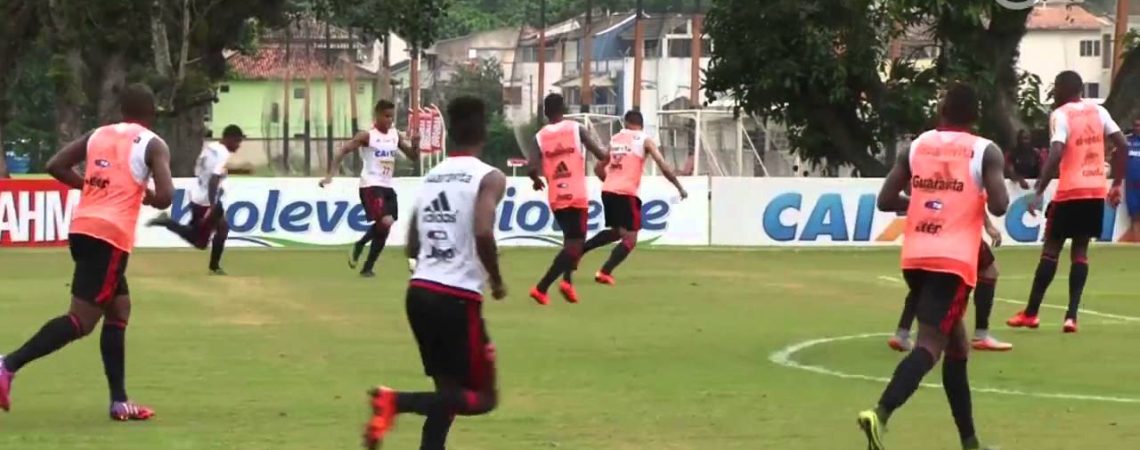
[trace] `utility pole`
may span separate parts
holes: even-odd
[[[637,0],[636,7],[635,27],[634,36],[634,50],[635,50],[632,86],[632,109],[640,111],[643,74],[644,46],[644,24],[642,19],[643,11],[643,0]]]
[[[586,5],[587,9],[586,14],[585,28],[581,42],[582,42],[581,85],[580,89],[581,105],[581,112],[585,114],[589,113],[593,100],[593,90],[591,85],[592,65],[592,48],[593,44],[592,37],[592,22],[593,0],[586,0]]]
[[[540,0],[540,5],[539,36],[537,62],[538,60],[538,82],[537,86],[538,110],[538,116],[540,121],[544,116],[545,78],[545,64],[546,38],[545,34],[546,22],[546,0]]]
[[[1113,50],[1113,77],[1115,82],[1115,77],[1123,63],[1124,45],[1124,41],[1128,31],[1128,23],[1130,7],[1130,0],[1117,0],[1117,7],[1115,21],[1115,36]],[[1115,90],[1115,85],[1110,87]]]
[[[699,109],[701,106],[700,94],[701,90],[701,77],[700,60],[703,55],[703,22],[704,18],[702,8],[702,0],[696,0],[696,9],[693,14],[691,28],[691,62],[690,85],[690,102],[693,107]]]

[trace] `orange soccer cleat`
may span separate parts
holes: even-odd
[[[1030,316],[1025,313],[1025,311],[1021,311],[1007,321],[1007,325],[1014,328],[1020,328],[1025,327],[1035,329],[1039,327],[1040,321],[1037,316]]]
[[[912,345],[908,338],[904,338],[897,335],[891,337],[888,341],[888,346],[892,349],[898,352],[908,352],[912,350]]]
[[[1063,327],[1063,333],[1078,333],[1078,326],[1076,320],[1071,318],[1065,320]]]
[[[599,271],[595,275],[595,281],[600,284],[612,286],[616,284],[616,280],[610,275]]]
[[[537,287],[533,287],[530,292],[530,297],[534,300],[540,305],[544,306],[549,304],[549,299],[548,294],[543,292],[539,291]]]
[[[565,281],[561,281],[559,286],[559,290],[563,297],[567,302],[576,304],[579,300],[576,290],[572,284]]]
[[[113,402],[111,406],[109,414],[111,419],[117,421],[147,421],[154,417],[155,413],[153,409],[140,405],[127,401],[129,402]]]
[[[972,348],[979,351],[984,351],[1003,352],[1010,351],[1014,348],[1013,344],[1001,341],[991,336],[987,335],[983,337],[975,337],[972,341]]]
[[[370,406],[372,410],[372,416],[365,429],[364,438],[365,449],[376,450],[382,447],[382,442],[385,435],[394,425],[397,412],[396,407],[396,390],[381,386],[368,391],[370,398]]]

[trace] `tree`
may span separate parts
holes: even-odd
[[[869,177],[884,174],[896,141],[931,125],[938,89],[949,80],[962,81],[976,86],[984,103],[980,132],[1000,143],[1012,143],[1025,114],[1040,121],[1039,97],[1022,95],[1040,85],[1014,69],[1028,11],[1005,10],[989,0],[897,0],[889,2],[866,0],[773,0],[760,4],[747,0],[715,0],[709,13],[706,31],[715,43],[706,85],[713,97],[726,96],[738,101],[739,110],[787,124],[793,149],[810,161],[850,164]],[[939,55],[932,67],[922,68],[906,57],[892,59],[888,51],[891,41],[907,30],[930,28]]]
[[[503,109],[503,87],[502,83],[503,75],[500,63],[494,59],[486,59],[470,65],[460,66],[456,72],[442,86],[441,91],[443,98],[440,104],[463,95],[468,95],[478,97],[484,101],[489,112],[502,113]]]
[[[1112,115],[1115,119],[1126,127],[1130,125],[1132,120],[1140,119],[1140,34],[1133,30],[1126,39],[1126,50],[1121,67],[1114,79],[1109,97],[1105,101],[1104,106]]]

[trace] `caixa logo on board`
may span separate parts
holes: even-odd
[[[849,226],[848,215],[844,208],[843,195],[836,193],[819,194],[805,221],[785,221],[784,213],[788,211],[803,212],[803,194],[796,192],[789,192],[777,196],[770,201],[763,212],[763,227],[765,232],[771,239],[784,242],[791,241],[815,241],[824,236],[834,242],[857,241],[870,241],[874,217],[876,213],[876,194],[863,194],[857,198],[853,226]]]

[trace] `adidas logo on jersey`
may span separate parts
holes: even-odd
[[[445,193],[441,192],[437,198],[431,201],[429,205],[423,209],[423,221],[426,223],[453,223],[457,222],[457,214],[451,210],[449,202]]]

